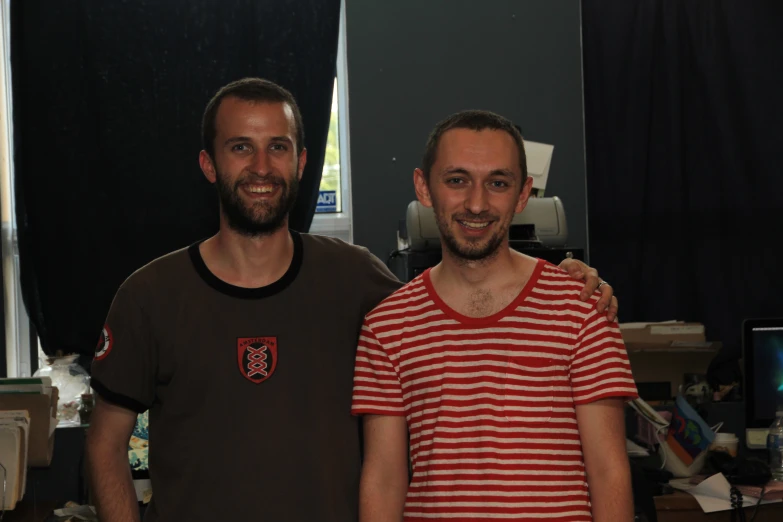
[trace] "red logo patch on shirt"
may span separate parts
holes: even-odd
[[[103,328],[97,344],[94,359],[97,360],[102,360],[108,355],[112,348],[113,344],[113,338],[112,333],[108,325],[105,325]]]
[[[237,351],[238,363],[241,374],[250,381],[256,384],[263,382],[272,376],[276,368],[277,360],[277,337],[252,337],[250,338],[237,338]]]

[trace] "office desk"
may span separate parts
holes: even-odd
[[[690,495],[681,491],[677,491],[672,494],[653,497],[659,522],[729,522],[731,518],[731,511],[724,511],[706,514],[702,510],[697,501]],[[757,516],[754,522],[783,522],[783,503],[774,503],[761,505]],[[746,517],[748,521],[752,518],[755,506],[745,508]]]
[[[58,519],[52,515],[54,509],[61,507],[57,502],[41,502],[37,503],[27,500],[23,500],[19,502],[14,510],[5,512],[3,522],[46,522]]]

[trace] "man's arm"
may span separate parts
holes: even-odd
[[[138,417],[136,412],[105,401],[99,398],[91,417],[91,424],[87,434],[86,447],[88,469],[98,516],[102,522],[138,522],[140,518],[137,499],[132,480],[128,458],[128,443]]]
[[[365,415],[363,419],[364,435],[364,459],[361,476],[360,487],[359,518],[360,522],[400,522],[403,518],[403,512],[408,483],[407,427],[405,417],[381,415]]]
[[[594,522],[631,522],[634,518],[634,514],[629,461],[626,452],[624,416],[624,400],[620,398],[609,398],[576,406],[578,429],[581,438]]]

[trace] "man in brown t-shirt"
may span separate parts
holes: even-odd
[[[365,249],[332,239],[291,232],[286,226],[306,160],[302,122],[297,105],[288,91],[261,79],[246,79],[224,86],[209,103],[204,114],[201,167],[208,180],[217,186],[220,203],[220,230],[215,236],[153,261],[130,276],[115,295],[93,363],[93,386],[100,396],[88,435],[87,451],[93,492],[102,522],[138,521],[139,516],[127,458],[127,445],[138,413],[149,410],[150,468],[153,496],[145,521],[253,520],[349,522],[357,518],[360,459],[359,425],[350,412],[355,347],[364,314],[401,285],[385,266]],[[587,296],[598,284],[597,274],[580,263],[571,262],[572,276],[588,275]],[[602,303],[614,315],[617,306],[607,285]]]

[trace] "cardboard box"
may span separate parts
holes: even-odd
[[[721,343],[714,342],[705,347],[658,345],[647,343],[637,343],[626,346],[634,379],[637,383],[652,382],[670,382],[671,398],[675,397],[686,373],[705,375],[710,363],[721,347]]]
[[[704,325],[700,323],[690,323],[673,322],[669,323],[650,323],[640,327],[636,327],[632,324],[621,324],[620,327],[623,339],[626,345],[633,343],[662,344],[666,345],[692,343],[705,343],[706,339]]]
[[[628,353],[635,382],[670,382],[671,396],[675,397],[686,373],[692,373],[705,375],[711,361],[721,348],[721,343],[706,341],[704,324],[673,321],[658,323],[632,323],[620,324],[621,333]]]
[[[28,465],[34,467],[45,467],[51,464],[54,446],[55,427],[57,422],[56,418],[58,399],[58,389],[53,386],[51,396],[44,394],[0,394],[0,410],[28,410],[30,417],[30,426],[28,452]]]

